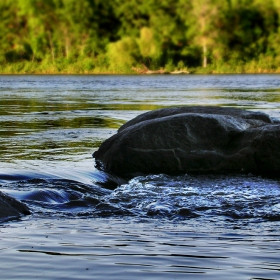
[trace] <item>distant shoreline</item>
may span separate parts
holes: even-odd
[[[61,69],[60,65],[53,64],[48,67],[35,63],[31,66],[29,61],[25,65],[24,61],[19,63],[10,63],[6,65],[0,65],[0,75],[178,75],[201,74],[280,74],[280,69],[256,69],[254,72],[253,69],[247,69],[246,64],[242,69],[234,67],[224,67],[227,69],[216,69],[213,65],[206,68],[198,67],[197,68],[173,69],[171,71],[164,68],[149,70],[151,69],[144,69],[132,67],[132,69],[124,71],[98,68],[90,70],[82,69],[75,69],[75,65],[71,65],[65,69]]]

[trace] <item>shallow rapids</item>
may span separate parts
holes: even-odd
[[[25,202],[30,208],[34,217],[67,217],[71,218],[86,217],[93,217],[132,216],[137,219],[143,220],[158,218],[172,220],[181,220],[196,219],[200,221],[217,221],[230,222],[237,225],[241,220],[252,223],[270,221],[280,221],[280,205],[279,201],[280,191],[280,179],[270,179],[249,175],[187,175],[181,176],[153,175],[136,177],[128,182],[98,171],[93,172],[73,171],[63,173],[59,176],[54,173],[18,172],[14,174],[0,174],[0,190],[9,194],[19,200]]]

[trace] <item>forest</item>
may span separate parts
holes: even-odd
[[[0,73],[26,74],[24,73],[45,74],[67,73],[72,74],[102,74],[173,73],[280,73],[280,0],[92,0],[0,0],[0,38],[1,42],[0,55]]]

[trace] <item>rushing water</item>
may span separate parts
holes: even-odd
[[[251,175],[193,175],[169,176],[158,174],[135,178],[128,182],[95,169],[92,154],[103,141],[115,133],[119,126],[141,113],[154,109],[173,106],[210,105],[235,107],[264,112],[280,120],[280,75],[216,75],[210,76],[188,75],[170,76],[0,76],[0,190],[24,202],[30,207],[32,214],[19,220],[3,221],[0,225],[0,266],[2,279],[141,279],[145,277],[151,279],[269,279],[280,279],[280,181]]]

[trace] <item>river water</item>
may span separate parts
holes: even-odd
[[[29,216],[0,222],[0,266],[2,279],[144,279],[226,279],[280,279],[280,180],[248,175],[195,175],[168,176],[161,174],[137,177],[128,182],[95,169],[92,154],[104,140],[113,135],[122,124],[143,112],[164,107],[202,105],[235,107],[264,112],[280,120],[280,75],[202,75],[126,76],[16,76],[2,75],[0,79],[0,190],[26,203],[33,213]]]

